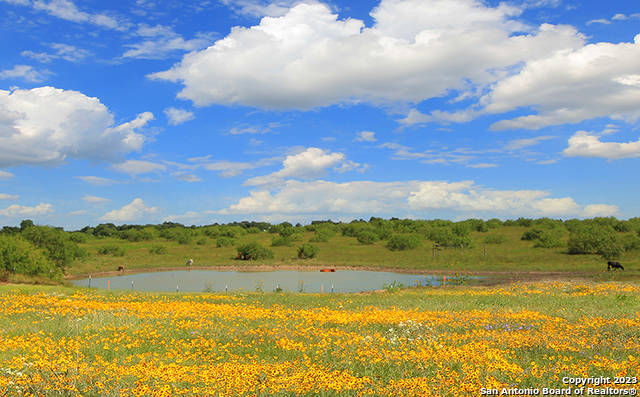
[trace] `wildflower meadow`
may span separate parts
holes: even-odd
[[[483,287],[461,286],[409,288],[368,294],[330,294],[239,292],[230,293],[166,294],[34,286],[0,286],[0,396],[368,396],[475,396],[495,393],[552,395],[580,391],[576,379],[610,379],[606,382],[588,383],[585,387],[608,391],[609,395],[634,395],[640,375],[640,287],[636,284],[579,282],[542,282]]]

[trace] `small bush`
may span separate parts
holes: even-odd
[[[155,230],[150,228],[146,228],[140,230],[134,229],[130,229],[119,231],[117,234],[121,239],[126,240],[133,242],[148,241],[153,239],[156,237]]]
[[[227,236],[221,236],[216,239],[216,245],[218,248],[230,246],[236,244],[236,240]]]
[[[256,242],[242,244],[237,246],[237,252],[243,259],[248,260],[272,259],[276,256],[273,251],[263,246]]]
[[[298,257],[299,259],[303,259],[314,258],[319,254],[320,250],[318,247],[312,244],[308,243],[304,243],[303,245],[298,248]]]
[[[521,240],[526,241],[535,241],[533,248],[556,248],[565,246],[564,238],[567,229],[561,221],[557,221],[546,218],[536,220],[532,229],[527,231],[522,235]]]
[[[421,243],[420,237],[414,234],[408,235],[398,235],[392,236],[386,246],[389,250],[394,251],[408,250],[417,248]]]
[[[185,233],[185,234],[180,235],[178,236],[176,241],[181,245],[190,245],[193,241],[193,239],[191,235]]]
[[[379,241],[379,239],[378,235],[372,232],[368,231],[361,231],[357,236],[357,240],[359,244],[366,245],[371,245],[378,241]]]
[[[70,240],[78,244],[85,243],[87,243],[90,237],[87,234],[79,232],[74,232],[69,235],[69,240]]]
[[[198,245],[203,246],[207,244],[208,242],[206,238],[204,237],[201,238],[196,241],[197,246]]]
[[[329,242],[331,238],[335,237],[335,232],[327,228],[316,228],[316,231],[315,229],[316,234],[309,239],[309,242]]]
[[[121,257],[125,256],[126,252],[126,251],[123,247],[115,245],[106,245],[98,248],[97,253],[101,255],[105,255],[110,254],[117,257]]]
[[[536,241],[533,246],[533,248],[555,248],[564,247],[565,243],[562,239],[562,234],[558,233],[554,233],[551,231],[547,231],[540,236]]]
[[[149,248],[149,252],[150,254],[163,255],[168,253],[168,249],[165,245],[159,244],[154,244]]]

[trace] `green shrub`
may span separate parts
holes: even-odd
[[[101,255],[105,255],[110,254],[117,257],[121,257],[125,256],[126,252],[126,251],[123,246],[113,245],[106,245],[98,248],[97,253]]]
[[[262,230],[260,228],[256,227],[248,227],[250,228],[246,229],[247,233],[252,234],[257,234],[262,232]]]
[[[283,227],[278,232],[280,236],[286,238],[291,236],[297,232],[295,228],[291,227]]]
[[[124,240],[132,242],[148,241],[152,240],[156,238],[156,234],[155,229],[149,228],[140,229],[140,230],[132,228],[133,229],[122,230],[117,233],[118,237]]]
[[[108,224],[100,224],[95,227],[93,231],[93,235],[97,237],[108,237],[117,233],[118,231],[115,225],[111,223],[106,223]]]
[[[252,260],[268,259],[272,259],[276,256],[273,251],[263,246],[256,242],[249,243],[243,244],[237,246],[237,252],[243,259],[247,260],[254,259]]]
[[[78,244],[85,243],[87,243],[90,237],[87,234],[79,232],[69,233],[69,239],[74,242]]]
[[[19,236],[10,236],[0,235],[0,269],[9,272],[13,272],[23,274],[30,276],[39,276],[50,275],[52,270],[57,277],[62,275],[61,269],[56,269],[56,266],[49,260],[45,251],[36,247],[28,241]]]
[[[529,227],[531,227],[533,224],[534,220],[532,219],[520,217],[515,221],[518,226]]]
[[[565,246],[564,240],[566,233],[566,228],[563,222],[546,218],[542,218],[535,221],[533,227],[522,235],[521,240],[526,241],[535,241],[533,248],[556,248]]]
[[[225,247],[233,245],[234,245],[238,242],[236,240],[227,236],[221,236],[216,239],[216,245],[218,248]]]
[[[198,245],[203,246],[207,244],[208,242],[206,238],[204,237],[201,238],[196,241],[197,246]]]
[[[414,234],[407,235],[396,235],[392,236],[386,246],[389,250],[393,251],[408,250],[417,248],[421,244],[421,240],[419,236]]]
[[[371,245],[378,241],[379,241],[380,238],[377,234],[370,231],[365,230],[360,232],[357,236],[357,240],[359,244],[366,245]]]
[[[547,230],[539,236],[535,243],[534,242],[533,248],[555,248],[564,247],[566,243],[562,240],[564,233],[559,232],[554,230]]]
[[[622,243],[625,251],[632,251],[640,249],[640,238],[638,235],[632,234],[627,234],[622,237]]]
[[[314,258],[319,254],[320,250],[318,247],[312,244],[308,243],[304,243],[303,245],[298,248],[298,257],[299,259],[303,259]]]
[[[159,244],[153,244],[149,249],[149,254],[163,255],[168,253],[168,249],[165,245]]]
[[[193,241],[193,239],[191,235],[184,233],[177,237],[177,242],[181,245],[188,245],[192,243]]]
[[[504,224],[502,221],[496,218],[492,218],[485,222],[488,228],[493,229],[499,228],[503,226]]]
[[[229,226],[225,225],[220,227],[219,235],[221,236],[225,236],[234,239],[243,236],[248,233],[245,229],[239,226]]]
[[[474,245],[473,241],[470,236],[470,232],[468,228],[464,227],[455,227],[453,226],[432,228],[429,237],[428,235],[429,240],[433,241],[438,244],[443,245],[458,246],[462,245],[468,248],[472,248]]]
[[[335,237],[335,232],[327,228],[316,228],[315,232],[316,232],[314,236],[312,236],[309,240],[309,242],[329,242],[331,238]]]
[[[47,226],[32,226],[27,228],[21,233],[22,237],[44,251],[49,259],[59,268],[64,272],[68,267],[72,266],[75,259],[83,258],[87,255],[85,250],[69,238],[69,234],[60,229]]]
[[[618,258],[625,249],[624,240],[620,237],[612,226],[601,226],[597,224],[587,224],[577,228],[570,234],[568,242],[568,254],[599,254],[604,259],[610,260]],[[609,218],[601,218],[606,220]]]

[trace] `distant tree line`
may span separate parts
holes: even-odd
[[[563,220],[544,218],[535,219],[521,218],[503,221],[498,219],[472,219],[456,222],[448,220],[423,220],[371,217],[368,221],[361,219],[346,223],[327,220],[316,220],[307,225],[284,222],[277,224],[262,222],[247,221],[199,226],[187,226],[170,221],[155,225],[116,225],[112,223],[104,223],[69,232],[57,227],[36,225],[30,220],[21,221],[20,227],[4,226],[0,232],[0,272],[14,272],[34,276],[46,276],[59,279],[75,260],[85,257],[87,253],[79,244],[87,243],[91,239],[113,237],[135,242],[163,239],[186,245],[194,243],[204,246],[211,238],[217,247],[236,246],[239,254],[246,259],[273,259],[273,251],[256,243],[239,244],[239,239],[247,234],[266,233],[272,234],[271,247],[292,246],[304,239],[303,232],[313,232],[308,242],[298,248],[298,257],[303,259],[316,257],[320,250],[315,244],[328,242],[337,235],[354,238],[357,244],[369,245],[381,242],[391,251],[398,251],[416,249],[428,241],[438,244],[474,248],[471,232],[487,233],[484,244],[499,244],[504,242],[503,236],[486,232],[503,227],[526,227],[520,240],[533,242],[532,248],[549,248],[564,249],[570,255],[596,254],[607,260],[619,258],[624,252],[640,249],[640,217],[621,221],[613,217],[599,217],[582,220],[575,219]],[[111,244],[97,248],[99,254],[125,255],[125,249]],[[161,254],[166,253],[166,247],[154,244],[149,253]]]

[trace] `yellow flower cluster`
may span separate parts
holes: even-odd
[[[478,396],[481,389],[564,387],[562,377],[640,377],[640,313],[628,311],[629,315],[605,316],[601,313],[573,316],[539,310],[486,304],[486,299],[538,299],[544,295],[563,303],[576,299],[615,299],[636,303],[640,287],[628,284],[537,283],[488,288],[423,288],[363,298],[355,305],[353,295],[319,295],[317,301],[298,299],[293,295],[247,293],[182,295],[60,290],[29,294],[11,290],[0,295],[0,395],[49,396],[232,396],[299,395],[344,396],[389,395],[416,396]],[[466,300],[465,310],[429,310],[423,308],[435,299]],[[394,308],[382,303],[392,297],[398,301]],[[611,383],[608,387],[640,386]]]

